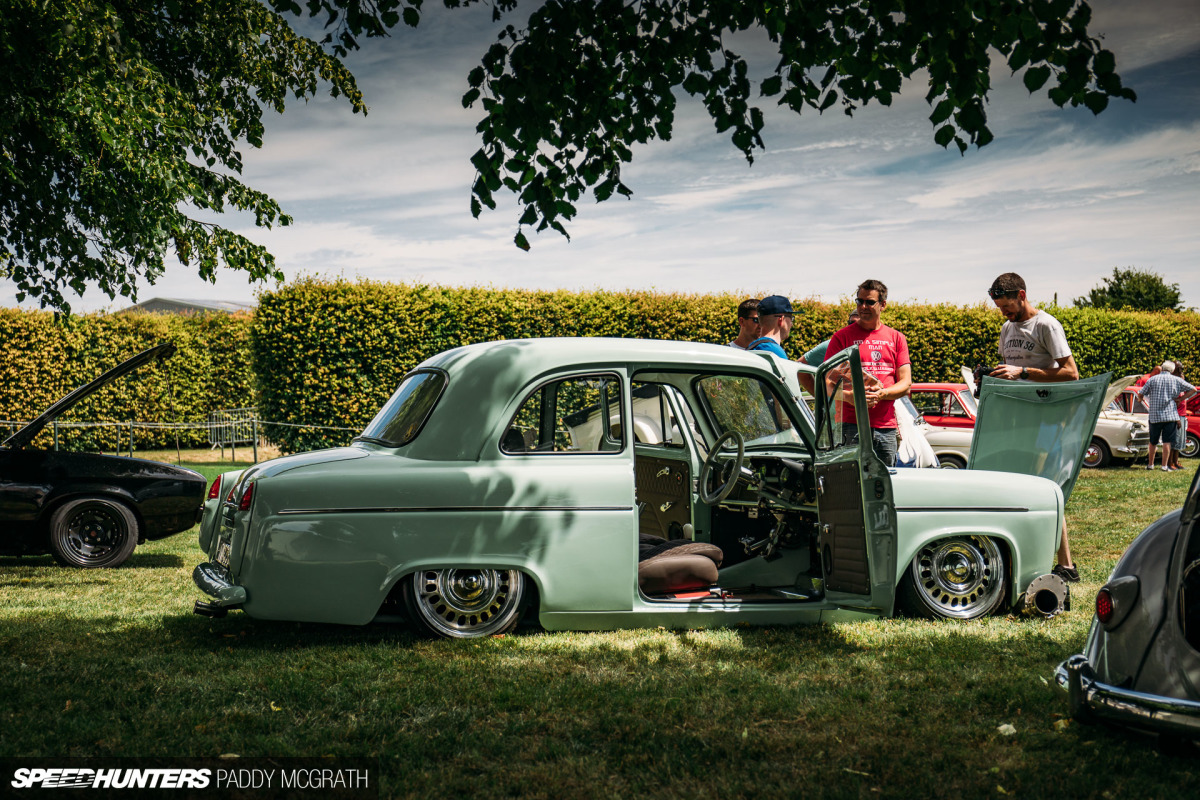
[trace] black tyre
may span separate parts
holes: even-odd
[[[940,468],[945,469],[966,469],[966,461],[961,456],[950,454],[940,454],[937,456]]]
[[[107,498],[89,497],[69,501],[57,509],[50,518],[49,543],[54,558],[62,565],[80,568],[115,567],[127,560],[137,544],[138,534],[137,521],[132,511],[121,503]]]
[[[411,621],[425,633],[444,638],[479,638],[507,632],[518,624],[525,607],[525,577],[520,571],[469,568],[422,570],[411,576],[403,592],[405,607]]]
[[[1188,458],[1194,458],[1200,455],[1200,435],[1189,431],[1186,436],[1184,446],[1181,452],[1182,456]]]
[[[1093,437],[1084,455],[1083,462],[1083,466],[1087,468],[1099,468],[1107,466],[1111,459],[1111,453],[1105,442],[1097,437]]]
[[[901,582],[898,600],[901,608],[907,615],[932,619],[974,619],[992,614],[1002,607],[1007,590],[1006,565],[1002,548],[991,538],[979,536],[964,536],[934,541],[921,548],[913,559]]]

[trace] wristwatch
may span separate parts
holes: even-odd
[[[1029,373],[1028,368],[1023,367],[1020,373],[1020,379],[1025,380],[1029,379]]]

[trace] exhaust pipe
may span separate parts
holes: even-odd
[[[226,617],[229,609],[216,603],[197,600],[194,605],[193,613],[210,618],[221,618]]]
[[[1032,617],[1051,618],[1064,611],[1070,610],[1070,590],[1067,582],[1057,575],[1048,572],[1035,578],[1017,603],[1017,611],[1025,616]]]

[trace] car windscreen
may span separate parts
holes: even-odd
[[[780,400],[767,384],[755,377],[728,375],[700,377],[696,385],[708,408],[720,434],[735,430],[743,437],[747,446],[760,445],[799,444],[803,441],[789,415],[788,405]]]
[[[415,439],[437,402],[446,383],[446,374],[436,371],[413,372],[405,377],[396,391],[363,432],[356,440],[373,442],[393,447],[405,445]]]

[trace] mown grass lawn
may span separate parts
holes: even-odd
[[[1048,621],[1002,618],[962,625],[897,619],[820,627],[594,633],[525,632],[476,642],[424,641],[398,626],[343,627],[257,622],[237,613],[215,621],[192,615],[191,569],[201,559],[193,532],[139,548],[126,567],[107,571],[67,571],[46,558],[0,559],[0,756],[268,756],[367,755],[382,759],[384,796],[441,797],[462,793],[528,797],[1180,797],[1200,786],[1200,760],[1158,751],[1154,740],[1067,720],[1065,697],[1052,683],[1053,666],[1083,645],[1096,591],[1129,541],[1149,522],[1181,503],[1192,474],[1111,468],[1082,474],[1068,509],[1072,542],[1085,580],[1074,589],[1072,611]]]

